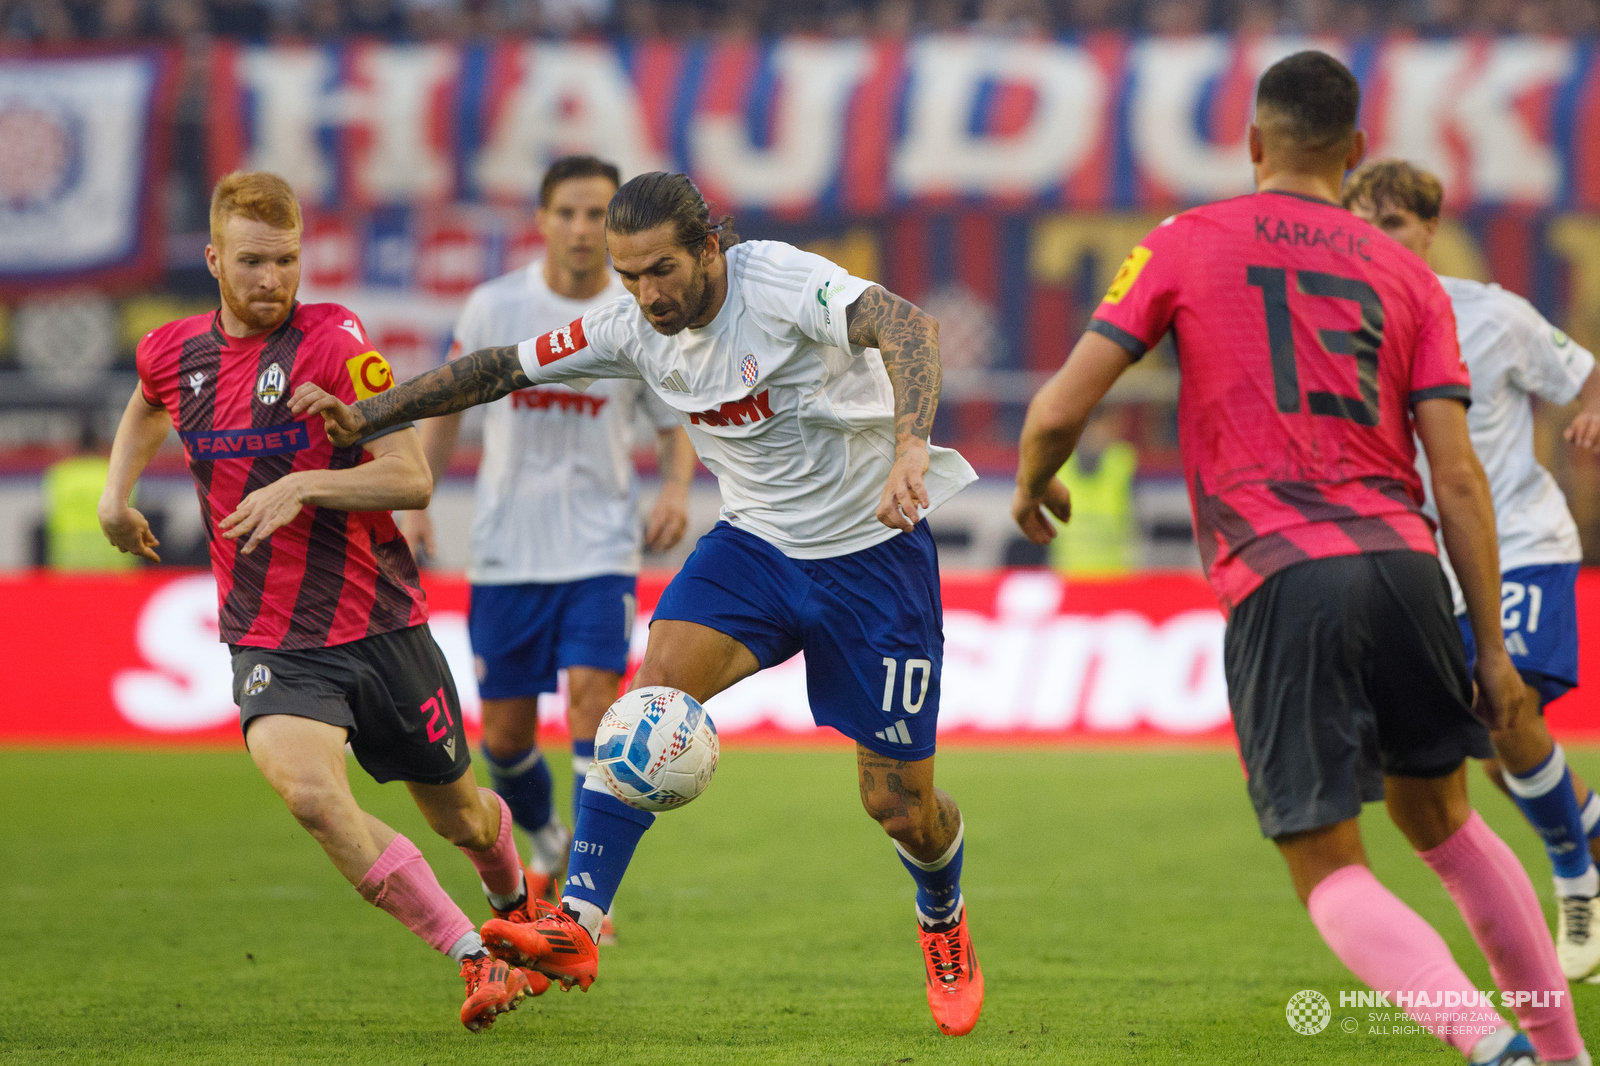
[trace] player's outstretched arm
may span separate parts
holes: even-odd
[[[1577,398],[1581,406],[1579,412],[1562,434],[1568,442],[1591,451],[1600,451],[1600,366],[1596,366],[1587,376]]]
[[[170,415],[164,407],[150,405],[145,399],[142,385],[137,385],[124,412],[114,439],[106,486],[97,507],[99,522],[108,540],[122,552],[134,554],[158,563],[160,559],[154,549],[159,545],[145,517],[130,505],[130,498],[139,476],[165,440],[171,428]]]
[[[895,395],[896,460],[884,488],[876,518],[887,526],[909,532],[918,520],[919,509],[931,505],[923,480],[929,464],[927,445],[938,403],[942,381],[937,320],[906,300],[878,286],[869,287],[846,309],[848,334],[851,344],[879,349]]]
[[[1137,356],[1098,332],[1084,332],[1064,364],[1030,402],[1020,440],[1017,486],[1013,501],[1013,517],[1026,537],[1035,544],[1047,544],[1057,533],[1040,508],[1047,509],[1063,522],[1070,518],[1070,493],[1056,476],[1073,451],[1093,409]]]
[[[233,540],[249,536],[241,550],[246,555],[276,530],[294,521],[307,504],[347,511],[376,511],[405,510],[426,507],[431,496],[432,479],[416,429],[409,428],[371,440],[364,449],[373,456],[373,461],[341,470],[318,469],[293,472],[251,493],[219,525],[223,538]]]
[[[1505,729],[1538,709],[1533,691],[1526,686],[1506,650],[1501,620],[1499,551],[1490,486],[1470,439],[1464,406],[1455,399],[1439,398],[1419,401],[1414,408],[1414,423],[1428,460],[1444,544],[1461,586],[1478,652],[1475,670],[1479,687],[1478,712],[1490,729]]]
[[[532,384],[522,369],[516,345],[481,349],[350,406],[310,382],[301,385],[291,398],[291,411],[296,415],[321,414],[330,440],[342,448],[381,430],[410,421],[446,415],[489,402]]]

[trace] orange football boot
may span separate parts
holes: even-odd
[[[484,924],[481,935],[487,948],[497,956],[515,965],[531,968],[546,976],[560,981],[564,991],[575,985],[586,991],[597,975],[598,951],[586,930],[566,911],[553,907],[541,900],[535,900],[536,921],[531,925],[494,920]]]
[[[506,963],[486,955],[463,960],[460,973],[465,982],[467,997],[461,1009],[461,1021],[472,1033],[489,1029],[498,1014],[515,1009],[518,1003],[528,991],[527,980],[521,970],[508,967]]]
[[[535,886],[532,879],[538,875],[529,872],[524,874],[527,879],[525,886],[528,893],[521,904],[509,910],[502,910],[490,903],[497,920],[513,924],[525,924],[530,925],[536,920],[533,911]],[[549,989],[550,981],[546,976],[534,970],[524,967],[518,967],[528,985],[524,994],[528,996],[539,996]]]
[[[933,933],[918,925],[927,974],[927,996],[932,1015],[942,1033],[954,1036],[966,1035],[975,1027],[981,1014],[984,988],[983,977],[968,932],[964,907],[961,919],[951,930]]]

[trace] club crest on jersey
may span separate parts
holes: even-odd
[[[753,354],[747,354],[740,363],[740,379],[746,387],[754,387],[759,377],[759,366]]]
[[[258,663],[252,669],[247,679],[245,687],[246,696],[257,696],[268,687],[272,680],[272,674],[269,667],[264,664]]]
[[[392,387],[393,381],[392,373],[384,357],[376,351],[371,351],[349,358],[345,364],[358,400],[365,400]]]
[[[275,404],[282,396],[286,387],[286,378],[279,364],[274,362],[259,375],[256,390],[256,398],[265,405]]]
[[[565,326],[540,336],[535,343],[536,357],[539,365],[543,366],[580,350],[587,345],[581,318]]]

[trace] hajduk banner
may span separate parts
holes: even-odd
[[[121,52],[11,54],[0,60],[0,294],[89,283],[113,287],[145,280],[161,269],[165,235],[160,208],[173,89],[173,56],[160,49]]]
[[[1052,372],[1130,247],[1175,208],[1249,191],[1252,180],[1245,140],[1254,84],[1267,65],[1297,48],[1320,47],[1344,57],[1361,80],[1371,156],[1403,156],[1439,173],[1449,195],[1434,262],[1442,272],[1504,284],[1592,348],[1600,339],[1600,42],[1528,37],[1344,39],[1084,36],[1055,39],[959,34],[911,38],[583,42],[509,40],[476,44],[214,47],[212,57],[209,163],[216,176],[237,168],[269,168],[292,181],[307,209],[303,297],[355,306],[402,379],[442,359],[456,315],[472,286],[528,262],[540,250],[531,215],[544,169],[560,154],[587,151],[618,162],[626,176],[654,168],[688,171],[747,236],[800,243],[914,300],[942,320],[946,367],[1014,402],[1027,391],[990,371]]]
[[[939,731],[948,743],[1231,742],[1231,728],[1222,659],[1223,619],[1199,575],[1164,572],[1117,581],[1064,584],[1048,571],[999,571],[943,575],[946,643]],[[239,742],[228,649],[218,642],[216,589],[210,573],[148,571],[124,577],[25,575],[0,578],[7,637],[0,645],[0,667],[8,681],[7,699],[0,706],[0,744]],[[707,703],[723,737],[756,742],[839,743],[838,733],[813,727],[802,656],[736,684]],[[475,728],[481,712],[466,625],[468,587],[460,578],[431,576],[426,581],[433,633],[451,665],[465,719]],[[1551,705],[1547,717],[1554,733],[1573,739],[1600,739],[1600,650],[1590,641],[1579,668],[1586,685]],[[649,573],[641,579],[630,669],[642,659],[651,611],[668,577]],[[1600,573],[1584,572],[1579,583],[1580,627],[1600,608]],[[540,701],[547,734],[564,733],[564,701],[559,693]]]

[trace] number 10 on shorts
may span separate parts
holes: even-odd
[[[920,711],[926,696],[931,679],[931,662],[926,659],[909,659],[904,662],[903,683],[900,694],[902,707],[906,714],[915,715]],[[882,662],[886,671],[882,707],[884,713],[893,713],[896,682],[900,664],[895,658],[883,657]],[[913,702],[913,688],[917,694]]]

